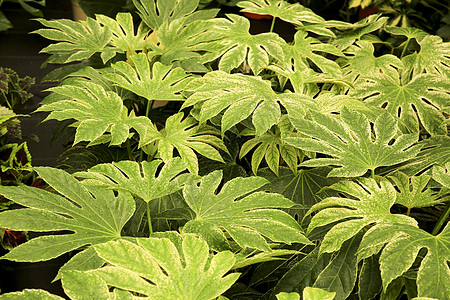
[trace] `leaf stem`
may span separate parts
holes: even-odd
[[[152,224],[151,222],[151,218],[149,202],[146,202],[146,210],[148,226],[150,235],[153,234]]]
[[[441,216],[440,218],[433,229],[432,233],[430,234],[434,235],[438,234],[444,224],[448,218],[450,214],[450,201],[447,201],[446,206],[446,208],[444,212]]]
[[[375,172],[373,167],[371,170],[371,175],[372,179],[375,179]]]
[[[401,54],[400,59],[402,59],[405,53],[411,39],[409,38],[408,38],[404,47]]]
[[[127,153],[128,151],[128,156],[130,160],[133,160],[132,155],[132,153],[130,141],[131,140],[127,139],[125,145],[126,143]]]
[[[270,32],[273,32],[274,27],[276,19],[276,17],[273,17],[270,29]]]

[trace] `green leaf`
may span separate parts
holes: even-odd
[[[48,292],[43,290],[35,289],[24,289],[23,291],[19,292],[6,293],[1,295],[0,294],[0,299],[9,300],[20,300],[24,299],[37,300],[59,300],[64,299],[64,298],[51,294]]]
[[[133,3],[137,10],[140,17],[149,27],[153,29],[157,29],[165,22],[170,23],[174,20],[190,15],[195,11],[200,1],[197,0],[133,0]]]
[[[329,292],[325,290],[319,288],[311,287],[306,287],[303,291],[303,299],[306,300],[331,300],[335,299],[336,293],[337,292]]]
[[[200,111],[200,123],[204,122],[224,111],[222,119],[222,134],[233,126],[252,115],[252,122],[256,129],[256,135],[259,136],[265,132],[275,124],[277,124],[281,116],[281,109],[278,103],[279,101],[285,107],[289,115],[300,116],[304,115],[307,107],[314,107],[313,100],[309,97],[300,94],[292,93],[277,94],[272,90],[270,82],[259,77],[240,74],[230,74],[220,71],[213,71],[200,78],[193,80],[186,90],[193,91],[193,93],[184,103],[182,108],[188,107],[198,103],[202,105]]]
[[[298,220],[303,219],[307,211],[315,204],[320,202],[323,198],[333,196],[337,194],[330,189],[325,188],[341,180],[338,178],[330,178],[326,176],[331,169],[326,167],[307,169],[300,169],[296,174],[284,167],[281,167],[278,177],[266,169],[261,169],[257,175],[265,178],[271,182],[266,188],[270,192],[280,194],[298,204],[286,210]]]
[[[434,180],[435,180],[447,188],[450,188],[450,163],[446,163],[445,166],[445,168],[441,167],[442,166],[435,165],[432,170],[432,176]]]
[[[356,281],[358,268],[357,264],[356,253],[361,238],[357,235],[344,243],[341,249],[336,256],[319,275],[314,283],[313,287],[320,288],[336,294],[335,300],[340,300],[347,299],[354,287]]]
[[[363,262],[359,276],[358,281],[358,295],[360,300],[369,300],[374,298],[381,292],[382,288],[382,282],[380,272],[379,264],[377,258],[373,256],[363,259]]]
[[[358,260],[368,257],[378,252],[384,244],[386,244],[381,252],[380,261],[381,276],[383,282],[384,292],[391,282],[406,272],[413,264],[421,249],[426,248],[427,252],[420,264],[417,275],[418,296],[442,299],[448,299],[450,295],[450,269],[448,264],[450,260],[450,227],[448,224],[439,235],[434,236],[419,228],[405,225],[394,225],[382,224],[372,228],[365,234],[358,251]]]
[[[158,154],[162,160],[166,162],[174,156],[173,150],[175,148],[190,172],[194,174],[198,174],[198,160],[194,150],[200,154],[210,159],[222,162],[224,162],[217,148],[227,153],[228,151],[222,140],[215,136],[217,132],[211,128],[206,126],[198,126],[197,122],[194,118],[188,117],[183,120],[183,112],[180,112],[167,118],[165,127],[159,132],[151,132],[146,135],[145,132],[137,131],[144,137],[141,142],[143,146],[156,143],[158,150]]]
[[[331,171],[327,176],[348,177],[355,177],[364,175],[369,170],[374,170],[378,167],[394,165],[403,162],[416,156],[419,150],[417,145],[413,146],[418,140],[417,134],[409,134],[397,135],[397,122],[389,113],[385,112],[377,118],[373,125],[373,133],[369,121],[362,113],[345,108],[341,112],[341,120],[311,110],[312,121],[304,119],[292,119],[292,123],[300,133],[309,136],[305,138],[297,137],[288,137],[283,140],[289,144],[306,151],[314,151],[332,156],[332,158],[316,158],[305,161],[301,164],[308,167],[334,165],[342,166]]]
[[[13,27],[12,23],[7,19],[3,12],[0,11],[0,31],[4,31],[9,29]]]
[[[242,1],[238,2],[237,6],[244,8],[240,11],[263,15],[270,15],[275,18],[279,18],[287,22],[297,25],[303,25],[303,22],[310,23],[323,23],[324,19],[314,13],[309,9],[303,6],[298,3],[291,4],[286,1],[282,0],[252,0],[248,1]]]
[[[375,58],[374,51],[374,45],[368,41],[360,40],[346,50],[346,53],[352,55],[340,60],[344,75],[346,79],[353,83],[362,81],[364,77],[369,77],[373,74],[380,73],[386,74],[391,77],[398,76],[398,69],[402,68],[403,64],[401,60],[395,56],[390,54],[385,54]]]
[[[449,104],[450,96],[447,92],[448,88],[448,80],[444,77],[431,74],[421,74],[412,78],[410,82],[404,83],[397,77],[391,77],[386,74],[373,74],[357,85],[351,94],[362,99],[366,102],[375,106],[383,107],[393,115],[399,117],[400,125],[407,130],[414,133],[419,131],[419,123],[425,128],[425,130],[433,135],[438,134],[446,134],[446,129],[442,124],[445,119],[442,112],[440,110]]]
[[[79,271],[72,270],[66,271],[62,274],[62,285],[65,293],[72,299],[110,299],[110,294],[107,286],[103,279],[97,275]]]
[[[179,174],[186,170],[186,166],[181,158],[175,158],[170,160],[159,170],[162,160],[144,161],[140,163],[132,161],[121,161],[108,164],[99,164],[89,169],[88,172],[79,172],[73,175],[84,179],[83,184],[95,186],[100,186],[119,191],[125,191],[147,202],[151,201],[170,194],[182,189],[183,185],[191,176],[187,174],[181,175]],[[158,176],[155,175],[158,170]]]
[[[388,180],[381,180],[378,184],[374,179],[368,178],[360,178],[358,183],[350,181],[342,181],[332,186],[333,189],[345,193],[359,200],[350,198],[330,197],[313,206],[308,212],[308,215],[318,210],[322,210],[313,216],[307,231],[309,234],[314,228],[341,221],[329,230],[322,241],[320,252],[334,252],[341,248],[343,242],[355,235],[368,225],[384,223],[393,224],[407,224],[413,226],[417,226],[417,222],[412,218],[405,215],[391,214],[390,209],[395,202],[396,196],[396,190]]]
[[[149,130],[156,131],[148,118],[144,117],[136,117],[133,112],[128,113],[128,109],[123,104],[122,98],[115,92],[106,90],[100,85],[88,81],[84,81],[74,85],[64,85],[48,89],[62,98],[58,101],[43,105],[36,111],[52,111],[45,120],[53,119],[60,120],[74,119],[78,121],[74,144],[83,141],[94,141],[99,138],[107,132],[111,132],[111,145],[120,145],[128,138],[130,128],[135,128],[139,127],[141,132]]]
[[[250,25],[249,20],[241,16],[231,14],[227,14],[228,19],[218,18],[213,20],[212,25],[212,31],[221,38],[203,45],[202,50],[209,51],[202,58],[204,62],[210,62],[219,59],[218,64],[219,70],[229,73],[243,64],[247,64],[256,76],[261,72],[263,68],[269,65],[270,58],[282,59],[284,56],[282,46],[286,42],[275,33],[269,32],[253,35],[249,33]]]
[[[89,17],[87,20],[78,22],[67,19],[51,20],[37,19],[40,23],[48,28],[39,29],[32,32],[40,35],[47,39],[58,42],[50,45],[41,50],[42,53],[47,53],[56,57],[62,55],[63,58],[61,63],[67,63],[90,58],[94,54],[98,52],[104,52],[108,44],[110,43],[113,36],[111,30],[107,27],[101,26],[99,22]]]
[[[173,68],[170,66],[165,66],[157,61],[151,66],[146,54],[140,53],[131,57],[133,66],[123,61],[118,62],[112,65],[115,72],[104,73],[104,77],[113,82],[117,85],[138,95],[145,98],[149,101],[156,100],[183,101],[185,99],[181,94],[190,80],[189,75],[181,68]]]
[[[286,213],[275,208],[290,208],[294,203],[280,195],[255,191],[267,183],[265,179],[259,177],[241,178],[235,178],[229,181],[218,191],[222,178],[221,171],[215,171],[202,178],[199,185],[189,184],[184,187],[183,194],[186,202],[196,215],[184,226],[183,231],[197,233],[208,242],[211,248],[219,250],[226,249],[230,247],[223,231],[224,229],[242,248],[246,247],[258,249],[264,251],[271,251],[265,237],[275,242],[311,244],[303,235],[301,228],[293,218]]]
[[[240,274],[236,273],[225,275],[232,267],[235,261],[234,255],[228,251],[220,252],[214,255],[210,255],[207,243],[191,235],[187,235],[182,238],[182,243],[179,247],[167,238],[137,238],[137,244],[123,240],[97,245],[95,249],[101,257],[110,264],[100,269],[86,272],[87,274],[98,276],[104,284],[96,284],[97,288],[105,289],[104,285],[115,287],[143,295],[153,299],[193,299],[214,299],[227,290],[238,278]]]
[[[403,60],[406,66],[413,70],[413,76],[421,74],[421,73],[434,74],[438,76],[442,76],[447,78],[447,83],[450,78],[450,42],[446,42],[444,43],[440,37],[435,35],[429,35],[418,41],[420,47],[420,51],[404,57]]]
[[[297,293],[290,293],[282,292],[276,295],[277,300],[300,300],[300,295]]]
[[[106,261],[98,256],[93,247],[88,247],[88,248],[76,254],[66,263],[58,270],[58,274],[53,281],[60,280],[63,272],[76,270],[77,271],[85,271],[100,268]]]
[[[427,186],[431,178],[431,176],[423,174],[419,176],[410,177],[405,174],[401,172],[397,172],[387,177],[392,180],[399,191],[397,194],[396,203],[404,206],[408,208],[423,207],[432,206],[440,203],[446,200],[444,197],[439,199],[439,195],[431,189],[426,189]]]
[[[260,252],[247,248],[236,254],[235,253],[236,261],[233,267],[233,270],[245,267],[250,265],[259,264],[264,262],[268,262],[276,260],[286,260],[293,256],[300,252],[293,250],[275,249],[270,252]],[[281,258],[284,256],[289,258]]]
[[[26,261],[33,262],[51,259],[69,251],[77,249],[83,246],[100,243],[120,238],[122,228],[134,212],[135,206],[133,198],[127,193],[120,192],[116,195],[111,191],[103,188],[85,187],[73,177],[64,171],[47,167],[36,167],[35,169],[42,179],[60,195],[43,190],[26,186],[14,187],[0,186],[0,193],[9,199],[28,208],[5,211],[0,214],[0,226],[15,230],[51,232],[61,230],[67,230],[74,233],[41,236],[33,239],[13,249],[2,258],[17,261]]]

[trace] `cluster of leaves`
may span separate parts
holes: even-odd
[[[422,298],[447,299],[450,295],[450,230],[449,226],[450,140],[447,129],[450,100],[450,44],[418,29],[387,26],[388,18],[376,14],[354,24],[326,20],[299,4],[290,4],[282,0],[250,0],[237,3],[246,13],[267,14],[297,26],[292,41],[287,42],[275,32],[251,34],[249,20],[235,13],[216,18],[218,10],[198,10],[199,0],[132,0],[140,17],[136,21],[130,13],[118,13],[115,19],[101,14],[80,23],[68,20],[39,20],[45,27],[34,32],[56,42],[42,50],[50,55],[49,62],[71,63],[46,77],[60,80],[38,110],[49,112],[47,119],[72,122],[75,132],[64,170],[44,167],[34,168],[49,188],[0,187],[1,194],[26,208],[0,212],[0,225],[16,230],[38,231],[47,233],[13,249],[3,259],[33,262],[50,259],[71,251],[73,255],[56,276],[70,298],[110,299],[140,297],[172,299],[301,299],[373,299]],[[27,290],[9,296],[58,298],[41,290]],[[89,160],[80,171],[81,155],[74,159],[74,150],[81,147]],[[152,110],[156,101],[169,101],[174,105]]]

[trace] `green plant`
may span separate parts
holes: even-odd
[[[49,62],[70,63],[46,77],[60,80],[38,110],[49,112],[48,118],[71,123],[74,131],[63,170],[44,167],[34,168],[48,186],[40,190],[27,187],[0,187],[0,194],[24,206],[20,209],[0,213],[0,225],[16,230],[49,232],[11,250],[4,258],[16,261],[41,261],[71,252],[71,258],[56,275],[69,298],[128,298],[140,296],[158,299],[354,299],[448,298],[450,281],[448,223],[450,211],[450,140],[448,128],[450,69],[448,59],[450,44],[415,28],[398,28],[387,25],[388,18],[374,15],[353,24],[326,20],[301,5],[281,1],[242,1],[237,4],[246,11],[269,14],[297,26],[289,44],[275,32],[250,35],[248,20],[234,13],[216,18],[218,10],[198,10],[199,1],[175,1],[133,0],[140,19],[135,20],[130,13],[118,13],[115,19],[101,15],[79,23],[68,20],[39,20],[45,27],[34,32],[56,42],[42,50],[50,55]],[[6,297],[57,297],[36,289],[2,295]],[[169,101],[169,105],[154,109],[155,101]]]
[[[27,12],[32,15],[36,17],[43,17],[42,11],[39,9],[35,7],[35,5],[44,6],[45,6],[45,0],[1,0],[0,3],[0,7],[3,3],[10,2],[17,3]],[[1,10],[0,12],[0,31],[3,31],[9,29],[13,27],[13,25],[4,14]]]

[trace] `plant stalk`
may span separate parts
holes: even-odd
[[[152,224],[151,220],[150,209],[149,202],[146,202],[146,207],[147,219],[149,231],[150,235],[153,234]]]
[[[408,46],[411,39],[409,38],[408,38],[404,47],[401,54],[400,58],[401,60],[404,56],[406,52]]]
[[[276,19],[276,17],[273,17],[270,29],[270,32],[273,32],[274,27]]]
[[[432,233],[430,234],[434,235],[438,234],[438,233],[441,229],[445,223],[448,218],[450,214],[450,201],[447,201],[447,203],[446,208],[444,212],[441,216],[433,229]]]

